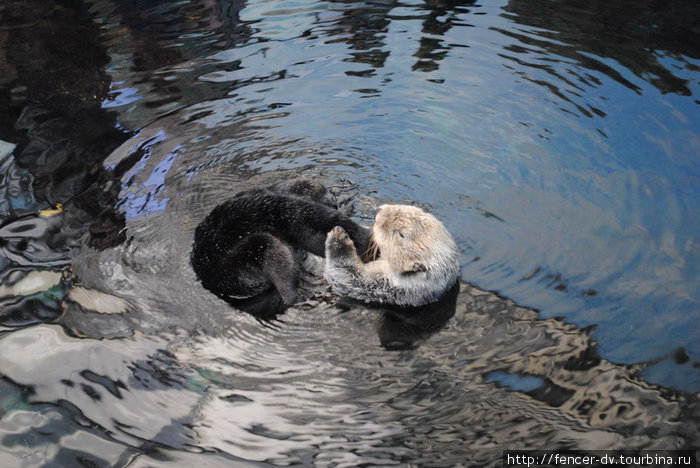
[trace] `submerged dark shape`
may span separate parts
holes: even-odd
[[[450,318],[454,316],[456,308],[458,295],[460,291],[460,282],[456,281],[453,286],[449,289],[435,302],[421,306],[410,307],[390,306],[384,306],[381,311],[381,315],[377,325],[377,332],[381,345],[388,350],[399,350],[414,349],[418,347],[420,343],[442,329]]]
[[[304,179],[295,179],[242,192],[214,209],[196,229],[191,256],[192,266],[203,286],[221,298],[257,316],[279,312],[297,301],[301,258],[307,253],[323,256],[326,234],[336,225],[346,229],[356,244],[359,252],[365,252],[369,239],[369,232],[335,209],[332,195],[319,183]]]

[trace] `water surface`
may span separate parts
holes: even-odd
[[[225,1],[148,3],[97,0],[46,11],[27,3],[0,10],[7,27],[0,41],[6,60],[3,86],[2,150],[2,336],[0,342],[2,460],[9,465],[52,466],[80,463],[99,466],[178,466],[187,463],[233,466],[242,462],[278,465],[499,465],[501,450],[520,448],[699,448],[697,392],[700,388],[698,314],[698,64],[697,5],[677,0],[661,8],[650,2],[417,2]],[[213,207],[238,190],[301,174],[323,181],[358,221],[370,223],[376,206],[389,202],[418,204],[443,220],[460,244],[463,281],[455,310],[414,321],[372,310],[339,306],[320,281],[304,284],[308,300],[270,322],[262,322],[218,300],[199,285],[188,263],[193,229]],[[56,53],[50,45],[55,33],[76,55]],[[61,214],[35,213],[64,204]],[[73,36],[61,26],[77,23]],[[23,43],[38,44],[30,55]]]

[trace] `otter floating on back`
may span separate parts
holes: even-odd
[[[357,254],[352,240],[342,226],[337,226],[327,235],[325,247],[325,275],[336,294],[368,303],[387,304],[402,306],[419,306],[436,301],[456,283],[460,273],[456,243],[443,224],[431,215],[416,207],[404,205],[382,205],[376,214],[372,235],[375,250],[379,250],[380,258],[365,264]]]
[[[300,268],[298,257],[305,255],[304,251],[323,256],[326,235],[335,226],[340,226],[347,231],[362,253],[367,247],[369,233],[335,208],[333,197],[319,182],[303,179],[295,179],[242,192],[215,208],[195,230],[191,259],[192,266],[203,286],[225,300],[233,302],[276,291],[286,307],[297,302]]]

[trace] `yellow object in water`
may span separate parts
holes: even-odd
[[[40,212],[40,216],[45,217],[50,217],[62,212],[63,212],[62,204],[58,203],[55,209],[51,209],[41,210]]]

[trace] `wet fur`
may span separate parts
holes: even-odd
[[[374,252],[375,260],[364,264],[355,251],[353,240],[341,226],[334,227],[326,238],[326,262],[325,275],[335,292],[342,296],[369,303],[409,306],[419,306],[437,301],[456,281],[459,276],[458,252],[454,240],[439,220],[415,207],[402,205],[384,205],[378,210],[373,227],[370,252]],[[378,250],[380,258],[375,258]]]
[[[349,234],[363,253],[367,247],[369,232],[335,209],[333,196],[319,183],[303,179],[296,179],[242,192],[215,208],[195,230],[191,259],[193,268],[205,288],[231,302],[276,290],[285,305],[291,305],[297,301],[300,269],[299,258],[305,255],[304,251],[323,256],[325,252],[324,244],[328,232],[335,226],[342,226]]]

